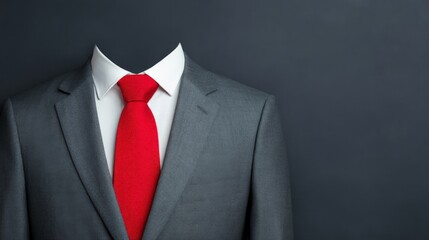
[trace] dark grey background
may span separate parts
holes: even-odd
[[[276,95],[283,120],[292,173],[295,233],[297,240],[312,239],[378,239],[429,239],[429,0],[294,0],[140,1],[39,0],[32,1],[0,0],[0,100],[56,75],[81,65],[90,54],[94,43],[100,43],[104,52],[124,67],[143,70],[160,56],[170,51],[179,40],[189,56],[206,68]]]

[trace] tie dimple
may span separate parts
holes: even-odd
[[[142,101],[147,103],[156,91],[158,87],[158,83],[152,78],[146,74],[127,74],[120,79],[117,84],[121,89],[124,101],[128,102],[137,101]]]

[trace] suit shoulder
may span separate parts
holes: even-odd
[[[35,108],[41,105],[48,104],[56,100],[58,96],[60,96],[59,92],[58,87],[62,81],[73,76],[78,73],[76,68],[59,74],[57,74],[33,85],[28,87],[24,90],[9,96],[10,101],[13,103],[14,108],[24,108],[28,109]]]
[[[231,78],[219,73],[209,71],[211,75],[212,75],[216,82],[217,89],[224,99],[231,100],[228,102],[240,102],[247,103],[251,105],[258,105],[264,102],[272,94],[263,90],[257,88]]]
[[[188,58],[188,71],[192,73],[194,77],[198,79],[199,85],[209,89],[209,91],[215,87],[216,91],[208,96],[214,100],[225,109],[228,109],[235,112],[260,113],[266,101],[272,94],[262,90],[226,76],[224,74],[213,71],[210,70]]]

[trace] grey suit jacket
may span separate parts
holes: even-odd
[[[204,69],[186,55],[177,104],[163,166],[145,231],[142,240],[206,239],[227,240],[249,239],[256,240],[292,240],[291,202],[288,163],[279,114],[274,96]],[[94,99],[90,59],[81,67],[57,76],[10,97],[3,104],[0,119],[0,240],[27,239],[74,239],[128,239],[126,231],[115,196],[105,157]]]

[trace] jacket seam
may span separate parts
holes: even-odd
[[[22,152],[21,136],[20,135],[17,122],[16,121],[15,112],[13,106],[13,104],[11,98],[8,98],[8,102],[10,103],[11,110],[11,114],[13,122],[17,136],[18,143],[20,156],[21,161],[22,165],[23,176],[24,180],[24,185],[26,200],[25,198],[26,207],[27,223],[29,238],[31,235],[28,209],[28,199],[27,184],[25,167],[24,160]]]
[[[250,171],[249,194],[246,209],[246,218],[244,230],[243,235],[246,239],[247,240],[249,236],[245,234],[250,234],[250,232],[246,232],[251,230],[250,227],[250,216],[249,216],[251,208],[252,200],[251,196],[252,196],[253,173],[254,167],[254,162],[257,142],[261,123],[264,113],[266,104],[271,95],[272,94],[268,94],[268,96],[266,97],[262,106],[257,125],[256,130],[253,146],[252,158],[250,170]]]

